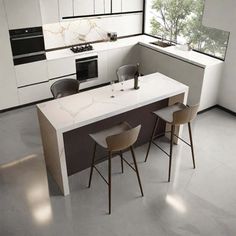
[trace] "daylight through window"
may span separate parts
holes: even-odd
[[[224,60],[226,51],[229,36],[228,32],[216,29],[206,27],[202,25],[202,18],[204,7],[204,0],[146,0],[145,21],[145,33],[169,40],[181,44],[188,44],[197,51],[217,57]]]

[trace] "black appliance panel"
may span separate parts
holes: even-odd
[[[14,63],[14,65],[17,65],[29,63],[43,60],[46,60],[46,54],[44,53],[45,54],[40,54],[31,56],[23,57],[15,58],[13,59]]]
[[[9,31],[12,50],[14,63],[15,65],[27,63],[35,61],[42,60],[46,59],[45,52],[45,47],[43,33],[42,27],[33,27],[35,28],[30,28],[11,30]]]
[[[76,68],[77,80],[79,80],[81,82],[86,81],[90,79],[93,79],[98,77],[98,60],[97,62],[98,57],[96,56],[91,56],[93,57],[88,57],[80,59],[76,59]]]

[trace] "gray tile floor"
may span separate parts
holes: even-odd
[[[175,157],[172,182],[166,183],[168,159],[154,146],[151,150],[148,162],[143,163],[147,145],[137,148],[136,150],[145,196],[141,199],[135,173],[127,166],[123,175],[120,174],[120,161],[116,157],[113,162],[112,216],[107,216],[107,187],[95,172],[91,189],[87,189],[88,177],[88,169],[70,177],[71,196],[65,197],[60,196],[54,184],[50,179],[48,188],[46,171],[43,158],[35,108],[31,107],[24,109],[0,115],[0,162],[5,164],[0,165],[0,235],[35,236],[41,235],[54,236],[79,236],[124,236],[152,236],[156,235],[165,236],[195,235],[208,236],[236,235],[236,148],[236,118],[222,111],[215,109],[203,114],[199,115],[194,123],[193,130],[195,145],[197,170],[192,169],[191,157],[189,148],[181,144],[173,148]],[[106,174],[107,163],[101,163],[99,167]],[[183,136],[187,137],[186,127]],[[163,146],[167,148],[167,143],[162,142]],[[126,158],[130,159],[129,154],[125,154]]]

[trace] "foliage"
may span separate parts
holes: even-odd
[[[204,6],[204,0],[152,0],[152,4],[153,16],[151,20],[151,34],[163,37],[172,41],[177,42],[182,39],[188,42],[194,49],[223,58],[225,53],[228,39],[228,32],[223,31],[206,27],[202,25],[202,18]]]

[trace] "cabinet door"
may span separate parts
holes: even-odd
[[[122,0],[122,12],[140,11],[142,11],[143,7],[143,0]]]
[[[49,79],[52,79],[60,77],[69,75],[77,73],[76,72],[76,68],[75,61],[74,57],[70,57],[68,58],[64,58],[52,60],[48,60],[48,69]]]
[[[38,61],[40,62],[36,62],[20,65],[15,66],[15,70],[17,81],[18,88],[19,87],[27,85],[30,85],[46,81],[48,81],[48,77],[47,62],[45,61]]]
[[[18,92],[20,101],[20,105],[21,105],[34,102],[37,101],[44,100],[52,97],[51,91],[50,90],[50,86],[49,82],[39,84],[20,88],[19,87]]]
[[[105,4],[105,12],[106,14],[111,13],[111,0],[104,0]]]
[[[24,28],[40,26],[42,25],[41,15],[40,8],[39,0],[23,0],[25,1],[19,0],[4,0],[5,7],[7,15],[9,28],[11,29]]]
[[[103,0],[95,0],[95,14],[105,14],[105,1]]]
[[[141,72],[145,74],[151,74],[149,73],[159,72],[182,83],[186,84],[189,88],[188,103],[191,104],[196,104],[200,102],[200,100],[202,89],[204,74],[204,69],[198,66],[196,66],[181,60],[148,48],[146,47],[140,46],[141,64]]]
[[[3,2],[4,1],[0,0],[0,25],[1,23],[0,30],[0,49],[1,55],[5,55],[0,57],[0,110],[19,105],[18,104],[18,99],[16,81],[12,56],[10,43],[6,16],[4,10]]]
[[[60,19],[61,21],[63,17],[73,16],[74,11],[73,6],[73,0],[60,0],[58,1],[59,3],[59,7]]]
[[[41,10],[42,20],[43,24],[46,24],[55,23],[59,22],[59,7],[58,0],[40,0],[40,4]]]
[[[122,12],[122,0],[112,0],[112,13],[118,13]]]
[[[75,16],[88,15],[93,15],[95,12],[94,0],[74,0],[74,14]]]
[[[139,46],[140,48],[141,64],[140,62],[141,69],[141,73],[143,73],[145,75],[157,72],[159,72],[168,76],[170,76],[169,71],[171,66],[170,63],[170,57],[164,54],[158,52],[152,49],[148,48],[144,46]]]

